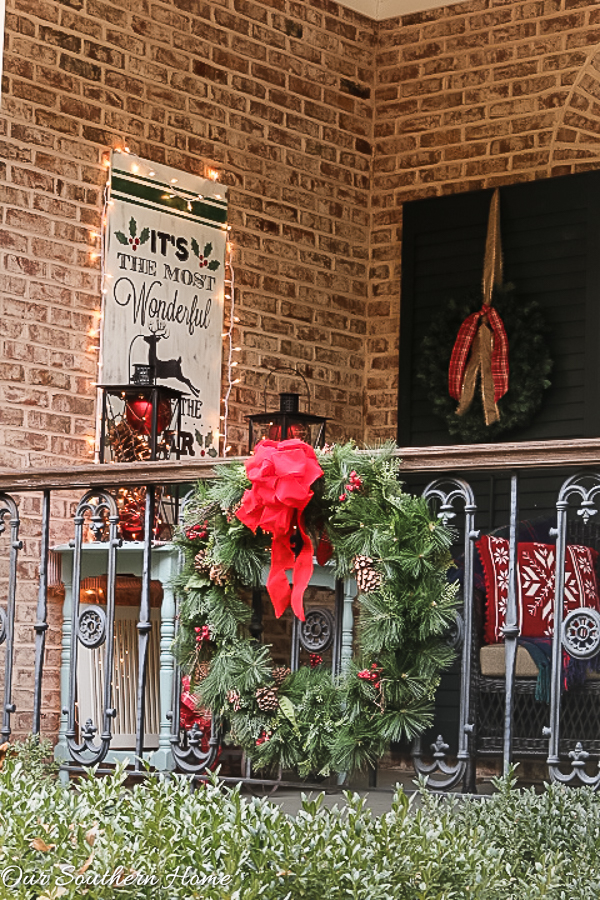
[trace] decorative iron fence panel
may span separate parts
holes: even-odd
[[[154,484],[212,476],[210,464],[150,463],[30,473],[0,473],[0,544],[3,602],[0,606],[0,663],[4,672],[1,740],[9,740],[14,732],[15,613],[19,603],[19,570],[22,541],[37,540],[40,550],[36,614],[31,633],[34,656],[31,731],[40,735],[44,713],[42,702],[48,629],[48,578],[53,492],[79,486],[86,490],[74,514],[72,544],[62,546],[63,579],[68,586],[62,630],[62,680],[63,714],[58,753],[67,768],[87,767],[120,758],[115,733],[135,733],[135,746],[127,750],[135,770],[143,773],[146,759],[156,768],[202,774],[216,760],[221,736],[220,722],[215,721],[207,748],[198,728],[182,729],[179,719],[181,679],[171,650],[176,628],[176,599],[169,584],[177,569],[177,552],[152,540]],[[405,471],[442,473],[424,492],[443,520],[461,525],[464,572],[461,612],[452,639],[461,657],[459,728],[456,757],[449,760],[444,736],[433,742],[431,763],[419,742],[415,747],[415,766],[438,790],[473,789],[477,757],[500,756],[505,768],[518,756],[545,756],[551,780],[600,787],[600,777],[589,765],[600,752],[600,680],[591,678],[583,685],[565,692],[564,659],[590,660],[600,651],[600,614],[589,607],[572,609],[563,621],[566,547],[575,541],[600,545],[600,529],[594,525],[600,499],[600,473],[590,472],[570,476],[563,484],[556,502],[556,570],[553,594],[554,633],[551,640],[550,705],[535,703],[536,680],[518,673],[519,628],[517,600],[519,472],[563,467],[570,461],[587,463],[600,457],[600,441],[586,441],[565,447],[568,442],[483,448],[413,448],[398,453],[406,458]],[[483,674],[477,643],[480,614],[473,589],[477,503],[468,479],[453,477],[459,469],[480,471],[510,469],[508,602],[504,633],[504,674]],[[342,672],[351,648],[352,620],[350,589],[338,586],[333,617],[317,609],[306,633],[295,635],[307,648],[324,641],[333,642],[334,673]],[[119,513],[114,494],[105,484],[147,485],[144,541],[123,543],[118,534]],[[135,613],[127,613],[125,632],[116,594],[117,580],[134,572],[142,588]],[[40,499],[41,521],[36,534],[24,533],[19,514],[20,496],[33,491]],[[102,602],[81,603],[84,579],[102,575],[106,588]],[[152,584],[160,574],[164,592],[160,612],[153,605]],[[97,656],[86,683],[80,672],[85,653]],[[252,625],[260,638],[260,611],[257,605]]]

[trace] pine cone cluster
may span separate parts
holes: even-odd
[[[195,681],[199,682],[205,679],[208,675],[210,671],[210,661],[203,661],[198,664],[195,671]]]
[[[375,591],[381,586],[382,580],[382,576],[374,569],[372,558],[364,555],[356,555],[353,560],[353,568],[355,575],[357,586],[360,593],[367,593]]]
[[[212,582],[218,586],[226,586],[229,582],[229,572],[220,564],[215,564],[210,567],[209,573],[209,577]]]
[[[108,433],[108,439],[114,455],[115,461],[120,462],[129,462],[147,460],[151,457],[151,451],[149,445],[144,439],[142,435],[136,434],[125,421],[109,428]]]
[[[240,500],[227,509],[226,514],[226,519],[229,524],[236,518],[236,512],[241,508],[242,504],[242,500]]]
[[[274,681],[277,688],[280,687],[283,682],[291,672],[291,668],[284,666],[279,666],[272,669],[272,677]]]
[[[200,550],[194,558],[194,567],[196,571],[200,574],[207,574],[210,572],[212,564],[207,559],[207,550]]]
[[[236,712],[240,710],[241,706],[240,695],[238,691],[232,689],[227,691],[227,700]]]
[[[257,689],[255,693],[257,704],[260,710],[264,712],[275,712],[279,707],[279,702],[276,690],[270,687],[263,687]]]

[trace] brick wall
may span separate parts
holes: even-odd
[[[374,24],[330,2],[223,0],[131,3],[127,0],[8,0],[0,147],[2,221],[0,225],[0,331],[3,371],[0,380],[0,466],[40,465],[88,456],[93,417],[96,352],[88,335],[99,300],[98,261],[89,257],[100,221],[107,149],[127,145],[140,156],[203,175],[214,166],[230,189],[230,215],[239,298],[242,383],[234,395],[232,441],[234,452],[246,444],[242,415],[258,405],[264,367],[299,361],[311,385],[315,408],[333,419],[335,435],[361,437],[363,402],[363,354],[367,286]]]
[[[230,436],[234,453],[245,447],[244,413],[258,409],[264,369],[275,364],[301,362],[310,383],[316,409],[332,419],[331,436],[377,439],[395,435],[402,203],[419,197],[555,175],[597,166],[600,123],[600,8],[587,0],[478,0],[377,24],[326,0],[137,0],[7,0],[6,43],[0,133],[0,467],[39,466],[87,458],[93,423],[96,352],[88,335],[99,305],[99,268],[91,255],[100,221],[107,150],[125,145],[143,157],[203,175],[215,167],[228,187],[238,296],[241,381],[233,396]],[[23,508],[25,537],[19,617],[21,648],[35,616],[39,497]],[[19,649],[21,685],[30,677],[30,664]],[[68,499],[56,503],[58,524],[68,517]]]
[[[396,422],[402,204],[409,200],[571,173],[600,166],[600,7],[590,0],[528,0],[521,2],[476,0],[380,23],[378,30],[374,100],[375,140],[372,201],[371,263],[369,285],[366,391],[366,428],[369,438],[394,436]]]
[[[263,371],[274,364],[299,362],[308,376],[316,408],[333,419],[333,436],[380,438],[395,434],[402,203],[408,199],[560,174],[597,164],[600,11],[592,1],[554,0],[500,3],[477,0],[377,24],[329,2],[285,0],[153,3],[9,0],[1,134],[0,315],[2,370],[0,377],[0,465],[20,466],[88,456],[92,430],[96,360],[88,335],[99,294],[97,262],[89,256],[99,222],[106,150],[125,143],[142,156],[201,174],[216,166],[229,189],[240,316],[241,382],[233,395],[231,436],[234,452],[244,447],[243,413],[259,407]]]
[[[300,362],[311,387],[314,410],[331,418],[335,438],[361,437],[369,241],[374,23],[325,0],[213,0],[157,0],[8,0],[0,138],[0,467],[48,466],[89,458],[94,412],[97,359],[93,329],[100,296],[99,260],[93,258],[101,216],[108,150],[126,145],[142,157],[204,176],[215,167],[228,188],[237,290],[241,382],[232,396],[229,436],[233,452],[245,451],[247,430],[243,415],[259,409],[265,367]],[[17,732],[28,730],[32,665],[31,624],[35,622],[40,496],[21,501],[23,548],[19,573],[16,681],[19,690]],[[56,712],[60,605],[57,598],[48,635],[49,709]],[[65,540],[70,508],[67,500],[55,500],[53,541]],[[0,538],[0,597],[6,580],[5,538]]]

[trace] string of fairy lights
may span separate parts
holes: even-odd
[[[240,319],[235,313],[235,291],[234,246],[228,236],[226,247],[224,290],[224,302],[229,301],[228,317],[223,309],[225,326],[222,335],[224,346],[225,368],[225,392],[221,399],[222,408],[218,435],[224,457],[232,450],[229,443],[228,424],[231,396],[234,386],[242,380],[236,376],[237,361],[235,356],[242,348],[234,345],[234,330]],[[109,281],[113,276],[106,269],[107,227],[110,207],[113,203],[110,196],[110,157],[103,162],[109,174],[104,189],[100,230],[90,230],[89,237],[94,242],[90,252],[91,261],[100,261],[101,306],[92,311],[92,323],[87,334],[91,340],[87,348],[88,353],[97,353],[97,380],[90,385],[97,388],[102,382],[102,322],[106,297],[109,291]],[[128,158],[130,171],[140,177],[153,178],[156,173],[148,164],[130,151],[129,147],[124,145],[114,150]],[[179,187],[177,178],[172,178],[163,199],[172,199],[176,197],[184,201],[189,212],[193,211],[193,204],[204,199],[202,194],[193,195]],[[102,405],[97,401],[95,435],[87,437],[90,454],[94,454],[95,461],[100,463],[100,440]],[[218,182],[220,174],[217,169],[207,168],[206,177],[214,182]],[[222,194],[210,194],[216,200],[224,199]],[[231,232],[231,225],[226,225],[223,230]]]

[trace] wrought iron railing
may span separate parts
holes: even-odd
[[[48,561],[52,543],[51,502],[66,491],[75,503],[79,492],[85,492],[75,511],[71,545],[63,545],[63,554],[72,568],[70,604],[62,626],[62,718],[59,744],[65,766],[89,766],[110,759],[115,712],[114,683],[115,585],[121,557],[131,558],[135,548],[141,581],[141,597],[137,617],[134,768],[144,770],[144,753],[159,767],[199,774],[215,761],[219,744],[219,723],[214,723],[208,748],[203,749],[199,729],[182,730],[179,721],[180,676],[170,651],[176,628],[176,599],[167,591],[160,618],[160,690],[158,747],[149,755],[145,735],[152,576],[166,552],[153,541],[155,487],[182,484],[213,476],[213,462],[161,462],[78,466],[55,469],[0,472],[0,555],[6,604],[0,611],[0,640],[4,661],[2,741],[10,740],[16,707],[14,677],[21,541],[37,540],[40,548],[37,613],[31,636],[34,658],[30,731],[40,735],[48,618]],[[523,696],[533,691],[529,682],[523,691],[515,674],[518,635],[516,566],[520,475],[527,472],[585,468],[586,474],[569,476],[555,502],[557,567],[554,621],[562,621],[564,581],[564,549],[569,538],[568,511],[573,508],[577,522],[593,522],[600,490],[600,440],[431,448],[399,449],[406,477],[430,482],[424,491],[442,519],[460,526],[464,571],[461,613],[453,639],[460,648],[461,669],[458,737],[452,759],[443,737],[433,743],[431,763],[418,742],[414,754],[416,770],[429,775],[432,784],[440,789],[473,788],[476,756],[491,751],[502,757],[505,770],[515,757],[514,720]],[[474,545],[477,535],[477,503],[469,479],[484,471],[510,475],[509,532],[510,571],[504,647],[505,677],[484,684],[477,662],[477,616],[473,588]],[[536,753],[542,740],[551,779],[600,786],[600,776],[591,772],[588,760],[600,751],[600,736],[583,729],[600,700],[600,681],[586,694],[587,716],[574,717],[583,728],[581,742],[561,734],[563,701],[562,666],[564,652],[585,660],[600,647],[600,618],[583,609],[554,631],[552,656],[551,701],[546,713],[545,734],[536,735]],[[79,654],[103,647],[102,685],[99,721],[80,721],[78,698]],[[113,487],[146,486],[143,541],[122,545],[117,532],[118,514]],[[102,566],[106,575],[106,602],[101,606],[80,603],[80,586],[89,560],[97,573],[100,556],[93,557],[94,542],[84,540],[86,531],[101,533]],[[485,717],[481,697],[492,695],[504,705],[501,731],[488,746],[477,731]],[[24,534],[19,515],[20,500],[32,491],[41,497],[41,521],[35,534]],[[335,646],[348,652],[351,629],[347,603],[336,604]],[[587,471],[599,463],[598,473]]]

